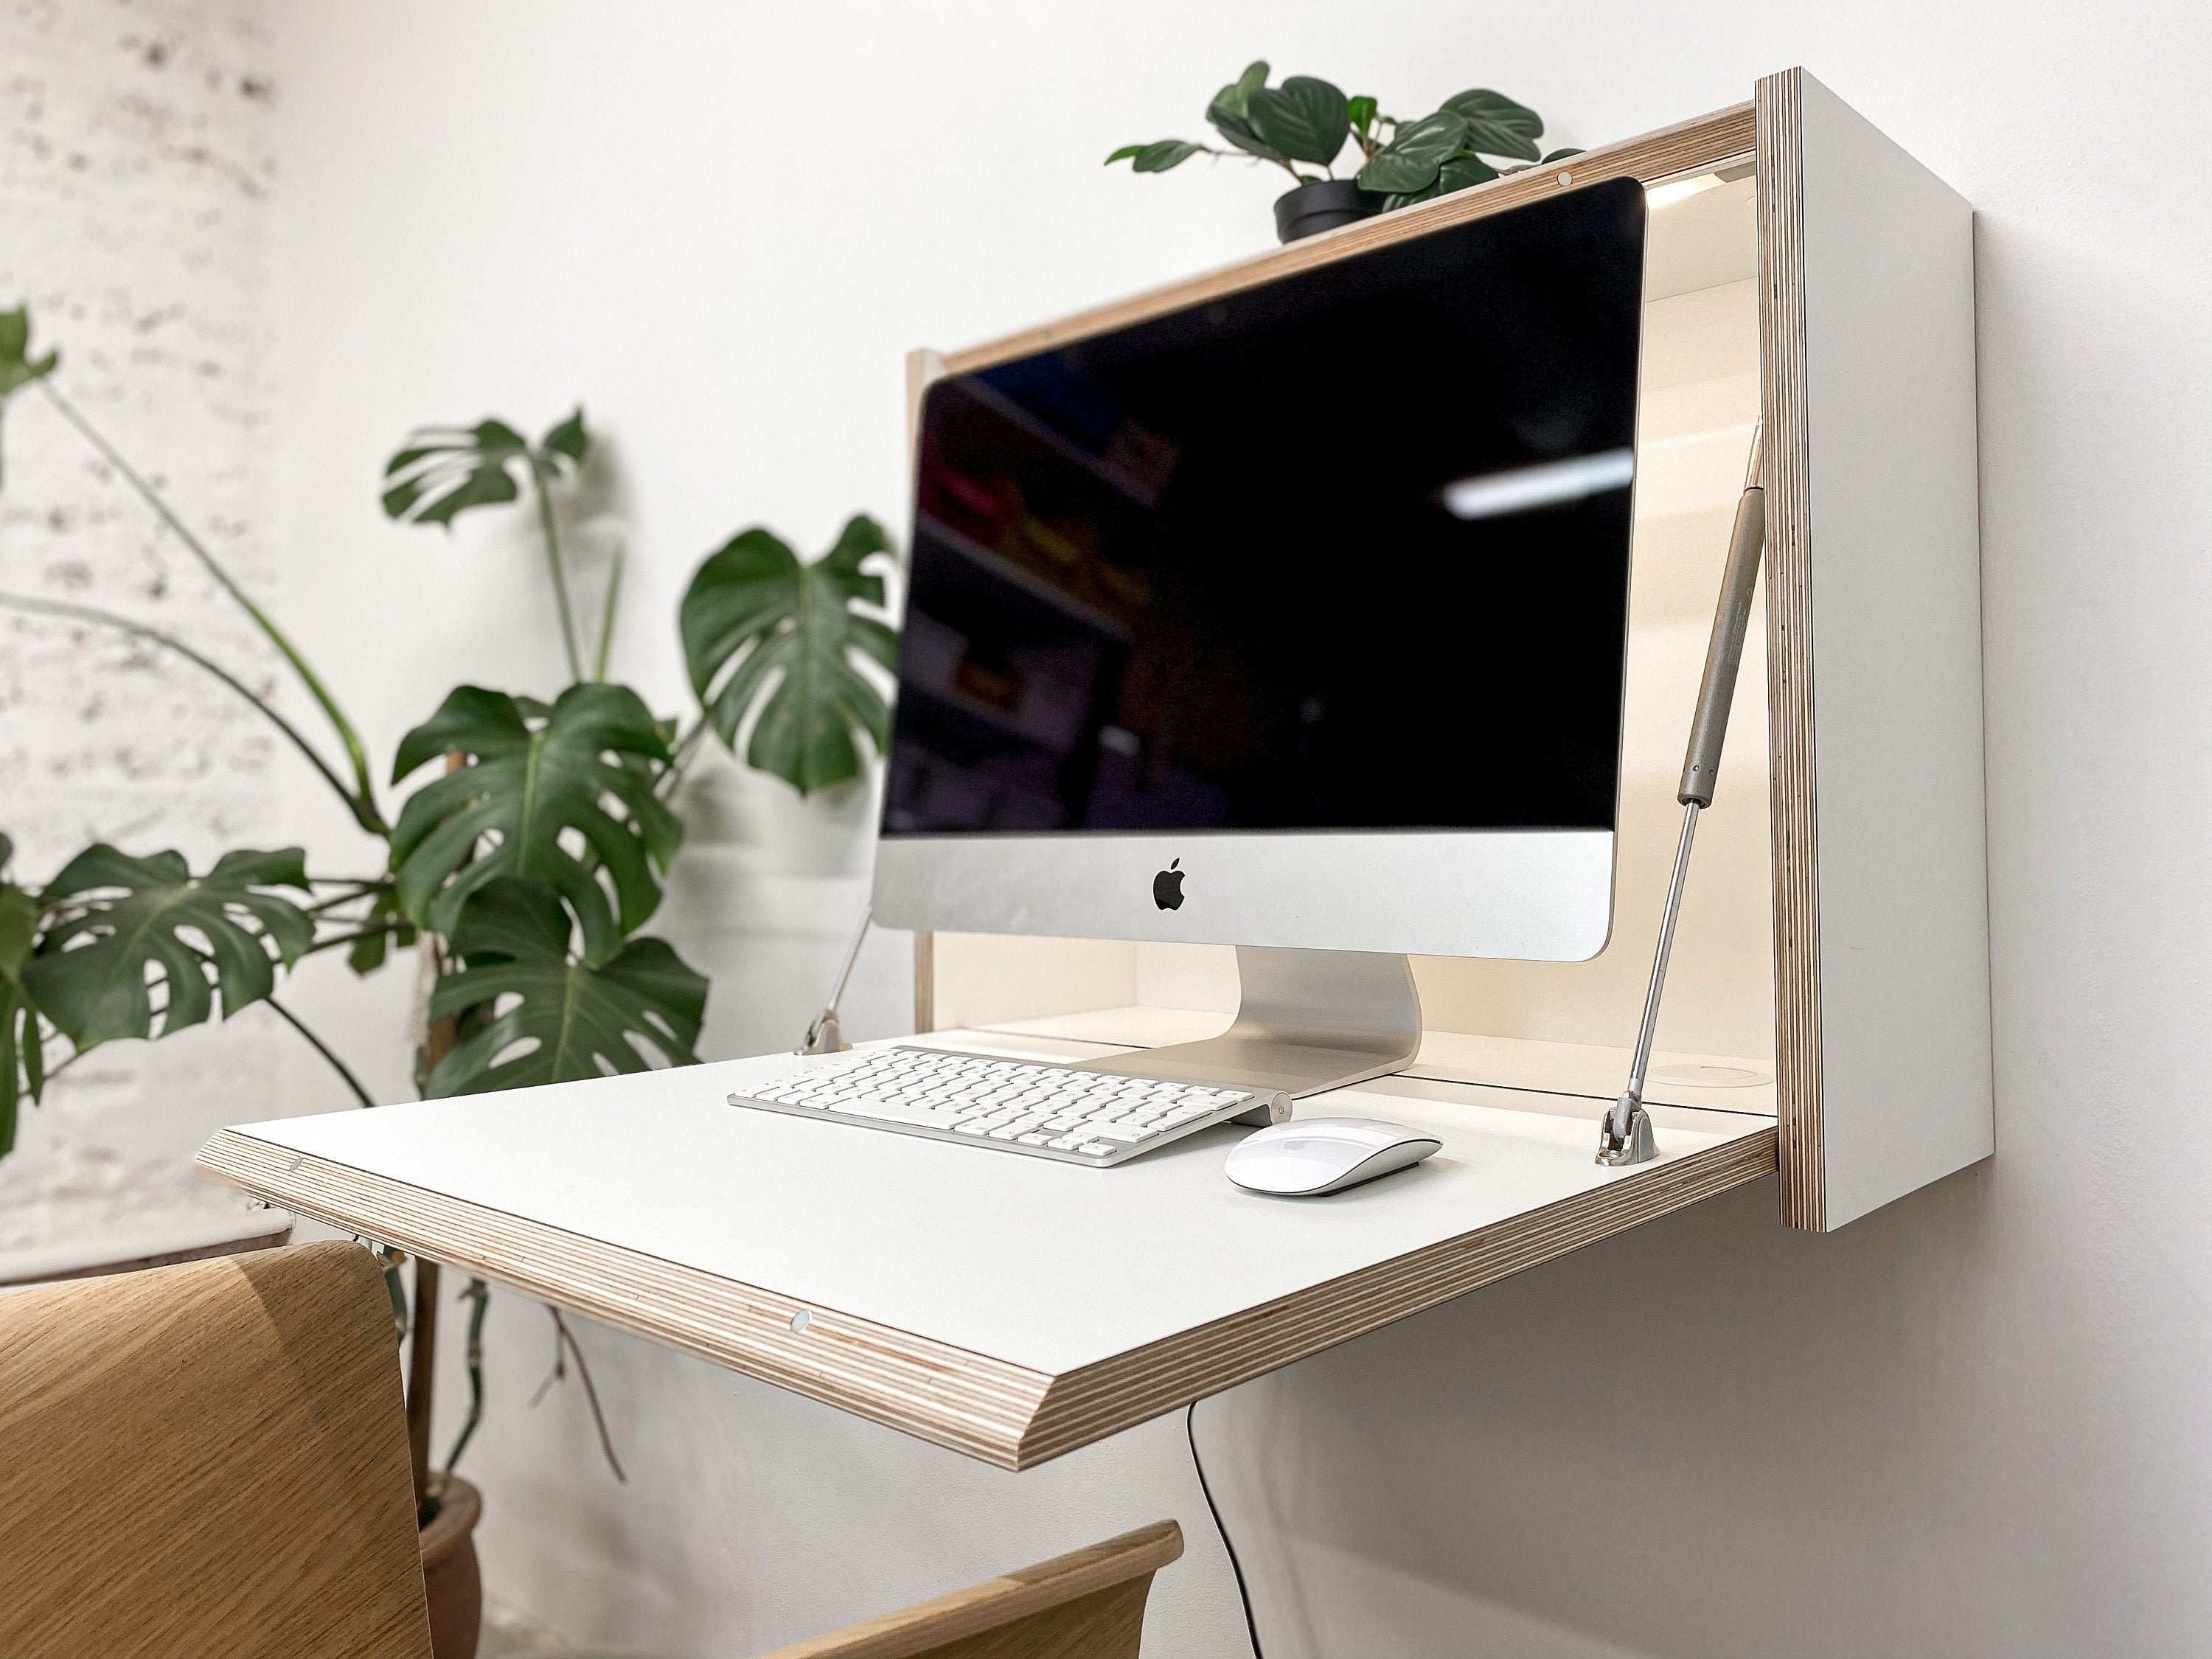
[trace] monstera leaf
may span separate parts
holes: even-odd
[[[431,1000],[433,1018],[482,1016],[431,1072],[424,1093],[433,1098],[647,1070],[655,1064],[692,1065],[709,985],[662,939],[630,940],[612,959],[597,966],[570,958],[568,918],[555,892],[534,882],[501,877],[471,897],[451,938],[466,967],[440,980]]]
[[[880,693],[854,665],[859,655],[895,669],[897,638],[892,628],[853,611],[855,603],[881,605],[885,593],[881,576],[864,571],[866,562],[892,547],[883,528],[864,514],[854,516],[827,555],[808,565],[766,529],[750,529],[733,538],[700,567],[681,605],[679,622],[687,666],[696,691],[723,740],[732,746],[749,711],[759,707],[745,755],[749,764],[783,778],[805,794],[855,776],[861,765],[853,733],[865,732],[880,753],[888,738],[889,710]]]
[[[1542,134],[1545,125],[1539,113],[1494,90],[1478,88],[1460,93],[1443,101],[1442,110],[1459,116],[1468,124],[1464,146],[1469,151],[1535,163],[1540,157],[1536,141]]]
[[[58,353],[51,350],[42,358],[33,360],[28,356],[30,322],[27,308],[20,307],[12,312],[0,312],[0,407],[3,407],[8,398],[23,386],[52,374],[58,365]]]
[[[682,826],[654,793],[655,780],[672,758],[663,731],[635,692],[617,684],[573,685],[550,706],[469,685],[455,689],[434,716],[402,738],[392,773],[395,784],[441,756],[465,756],[468,762],[418,790],[404,804],[392,840],[398,906],[415,923],[451,933],[471,894],[501,876],[543,883],[567,901],[581,927],[588,960],[605,963],[659,903],[659,878],[681,846]]]
[[[44,357],[33,360],[28,356],[30,320],[27,308],[20,307],[10,312],[0,312],[0,403],[27,384],[51,374],[58,365],[58,352],[50,350]]]
[[[490,416],[473,426],[420,428],[386,465],[382,502],[388,517],[399,521],[447,526],[459,513],[478,506],[508,503],[518,499],[520,487],[516,470],[535,467],[552,476],[581,463],[589,443],[580,407],[550,430],[534,448],[518,429]]]
[[[1341,149],[1352,129],[1347,97],[1332,83],[1311,76],[1286,76],[1279,88],[1259,87],[1250,91],[1246,100],[1246,120],[1264,143],[1293,160],[1328,167]]]
[[[56,916],[20,975],[21,984],[36,1007],[81,1050],[106,1041],[155,1035],[149,978],[159,977],[166,992],[158,1034],[165,1036],[207,1019],[218,989],[225,1018],[273,994],[275,962],[292,964],[313,942],[313,922],[299,906],[270,890],[308,890],[301,849],[230,852],[204,877],[191,877],[183,855],[171,850],[137,859],[99,843],[73,859],[40,896],[43,910]]]
[[[33,953],[42,906],[33,895],[0,877],[0,1157],[12,1149],[19,1103],[25,1095],[36,1101],[43,1088],[42,1030],[39,1016],[21,983],[21,973]],[[12,855],[12,839],[0,832],[0,872],[3,872]]]

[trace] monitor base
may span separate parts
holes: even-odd
[[[1419,998],[1407,959],[1400,954],[1239,946],[1240,1006],[1231,1027],[1219,1036],[1115,1056],[1081,1068],[1122,1075],[1255,1086],[1296,1098],[1400,1071],[1413,1059],[1422,1038]]]

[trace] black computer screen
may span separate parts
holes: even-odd
[[[1615,823],[1645,210],[1640,185],[1617,179],[1442,229],[1033,356],[933,383],[924,403],[908,602],[883,824],[889,836],[1069,831],[1610,829]]]

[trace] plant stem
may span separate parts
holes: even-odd
[[[89,421],[54,386],[51,378],[40,381],[42,391],[64,416],[118,472],[155,514],[181,540],[278,649],[331,722],[351,762],[361,801],[370,817],[375,816],[373,786],[365,748],[356,730],[302,654],[274,621],[251,599],[168,504]]]
[[[489,1286],[483,1279],[473,1277],[459,1298],[471,1304],[465,1352],[471,1401],[464,1421],[442,1472],[451,1478],[462,1454],[482,1420],[483,1411],[483,1328],[489,1301]]]
[[[573,684],[585,680],[578,647],[556,520],[550,496],[548,471],[533,451],[529,460],[535,501],[557,605],[562,642]]]
[[[315,941],[301,952],[302,957],[319,953],[326,950],[352,944],[362,939],[391,934],[410,924],[399,918],[396,918],[386,927],[364,927],[357,931],[337,934]]]
[[[548,1310],[556,1330],[556,1356],[562,1344],[574,1359],[605,1456],[619,1483],[627,1485],[627,1476],[615,1451],[586,1358],[564,1321],[559,1309],[549,1304]]]
[[[680,736],[672,750],[671,762],[656,786],[656,793],[665,799],[672,794],[679,784],[692,752],[710,728],[708,717],[702,712],[690,730]]]
[[[168,633],[95,607],[0,592],[0,608],[96,623],[153,641],[184,657],[243,696],[279,728],[343,801],[355,821],[368,833],[382,837],[390,833],[367,793],[357,797],[297,728],[232,673]]]
[[[265,999],[267,1005],[282,1018],[294,1028],[313,1049],[329,1064],[364,1108],[373,1108],[378,1103],[368,1093],[349,1067],[309,1027],[272,997]]]
[[[626,560],[626,544],[617,542],[611,566],[592,678],[598,683],[605,683],[620,589]]]

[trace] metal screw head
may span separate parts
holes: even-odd
[[[793,1316],[790,1321],[790,1328],[793,1333],[802,1333],[810,1326],[811,1318],[811,1310],[802,1309]]]
[[[1560,186],[1564,187],[1571,185],[1574,180],[1571,172],[1564,170],[1556,174],[1556,181]]]

